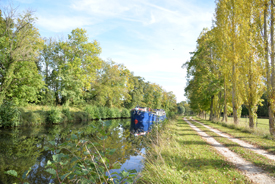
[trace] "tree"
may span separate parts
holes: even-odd
[[[86,33],[86,30],[82,29],[76,28],[68,36],[68,40],[64,41],[59,41],[55,48],[53,57],[55,64],[52,69],[52,76],[51,78],[55,88],[57,101],[59,104],[59,96],[61,96],[62,103],[75,103],[80,102],[85,92],[91,88],[91,84],[95,81],[96,77],[96,73],[98,69],[100,69],[102,61],[99,57],[101,50],[97,41],[91,42],[88,41],[88,37]]]
[[[95,105],[113,107],[119,107],[123,104],[123,100],[128,99],[129,95],[127,85],[130,73],[130,72],[125,66],[121,64],[117,64],[112,61],[108,61],[110,62],[103,62],[102,65],[102,69],[99,70],[97,74],[97,78],[94,83],[92,83],[90,92],[89,96],[90,102],[91,103]]]
[[[178,114],[182,115],[183,114],[185,113],[185,109],[184,106],[183,106],[179,104],[178,104],[177,108],[178,110]]]
[[[127,85],[129,88],[129,95],[127,100],[126,98],[124,104],[126,105],[124,106],[131,109],[138,105],[141,106],[146,106],[143,101],[144,99],[144,89],[145,83],[144,78],[143,78],[139,76],[134,76],[132,72],[129,77],[128,83]]]
[[[204,111],[210,111],[210,120],[215,120],[213,119],[219,118],[220,100],[217,95],[220,93],[223,80],[220,78],[218,69],[216,53],[213,36],[213,30],[209,31],[206,29],[204,29],[197,40],[197,47],[195,52],[191,53],[192,55],[189,61],[184,64],[187,68],[187,75],[190,79],[186,88],[185,89],[185,94],[190,101],[190,107],[196,112],[201,113]]]
[[[15,79],[16,75],[16,71],[20,65],[30,65],[26,62],[36,62],[39,55],[39,50],[43,41],[39,38],[39,34],[38,30],[34,26],[35,19],[31,11],[27,11],[21,14],[17,14],[16,10],[10,7],[0,14],[1,18],[0,21],[1,25],[0,26],[0,51],[0,61],[1,59],[0,68],[0,84],[1,82],[0,91],[0,105],[2,104],[4,99],[8,96],[13,96],[7,92],[9,92],[14,81],[19,79]],[[21,74],[24,73],[21,68]]]

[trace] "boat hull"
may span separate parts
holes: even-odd
[[[132,111],[131,112],[131,132],[135,133],[133,134],[138,134],[150,131],[153,124],[156,123],[164,121],[166,119],[166,115],[160,116],[155,114],[151,112],[145,111],[140,111],[134,110]]]

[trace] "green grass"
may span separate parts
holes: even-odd
[[[273,161],[248,149],[246,149],[242,147],[238,144],[226,138],[222,137],[215,133],[211,131],[207,128],[193,121],[192,122],[192,123],[203,131],[204,131],[210,136],[211,136],[221,143],[227,147],[232,151],[236,153],[246,160],[251,162],[257,166],[261,167],[261,168],[267,172],[270,176],[275,177],[275,161]],[[205,124],[206,124],[205,121],[200,121]]]
[[[257,133],[259,135],[269,135],[269,119],[258,118],[256,122],[255,121],[254,132]],[[250,129],[249,126],[249,118],[247,117],[241,117],[243,118],[239,118],[239,124],[236,126],[240,128]],[[228,121],[227,124],[234,124],[234,122],[233,117],[228,117]],[[222,117],[217,121],[222,121]],[[209,116],[207,116],[207,121],[209,118]]]
[[[165,126],[157,137],[153,137],[152,142],[146,154],[146,158],[145,167],[141,173],[141,177],[138,183],[250,183],[232,164],[228,162],[220,155],[216,151],[213,147],[208,144],[181,118]]]
[[[255,121],[255,128],[262,129],[268,131],[269,131],[269,119],[265,119],[259,118],[258,118],[256,123]],[[240,125],[247,127],[249,127],[249,120],[248,116],[247,118],[241,117],[243,118],[239,118],[239,121]],[[228,117],[228,122],[230,123],[234,123],[233,117]]]
[[[248,128],[237,126],[233,124],[227,123],[215,122],[211,122],[207,120],[202,120],[196,117],[192,117],[204,123],[205,124],[217,129],[230,135],[234,137],[238,138],[254,145],[261,148],[265,149],[270,152],[275,153],[275,145],[274,138],[273,138],[268,134],[260,134],[257,130],[257,129],[252,130]]]

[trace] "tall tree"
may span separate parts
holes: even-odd
[[[0,39],[0,61],[1,59],[0,68],[0,84],[1,82],[0,91],[0,106],[3,102],[3,100],[10,94],[7,94],[13,81],[14,81],[16,68],[21,64],[27,62],[36,62],[39,55],[39,49],[43,40],[39,38],[39,32],[34,26],[35,18],[32,12],[28,11],[22,14],[17,14],[16,10],[10,7],[5,12],[1,12]]]
[[[57,48],[56,52],[58,56],[54,58],[58,61],[57,74],[60,81],[61,88],[60,89],[60,94],[58,94],[62,96],[62,103],[74,103],[78,101],[82,98],[85,91],[90,89],[92,83],[96,78],[96,73],[97,69],[100,69],[102,61],[99,57],[101,50],[97,41],[89,42],[86,30],[82,29],[76,28],[68,36],[68,40],[59,42]]]

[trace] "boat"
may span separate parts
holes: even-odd
[[[154,123],[158,123],[163,121],[166,119],[166,115],[165,110],[161,109],[152,109],[145,107],[141,107],[137,106],[133,109],[131,109],[131,133],[135,135],[135,136],[142,135],[146,135],[146,133],[150,132],[151,128]]]

